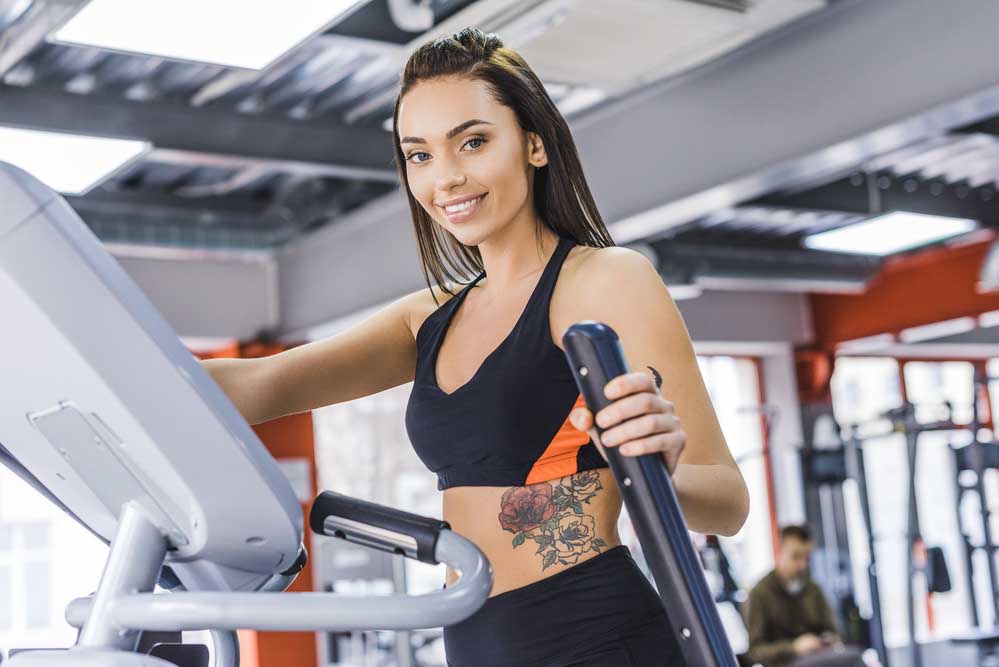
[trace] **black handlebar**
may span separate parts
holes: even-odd
[[[733,667],[737,664],[707,585],[664,462],[660,455],[624,456],[614,447],[605,450],[608,462],[617,482],[643,551],[663,600],[668,619],[687,665],[710,667]],[[603,392],[608,381],[628,371],[618,336],[608,325],[587,320],[570,326],[563,339],[565,354],[588,408],[594,416],[612,402]],[[599,436],[605,430],[596,426]]]
[[[315,498],[310,514],[310,527],[317,534],[334,536],[380,550],[403,555],[436,566],[435,550],[440,531],[451,529],[447,522],[414,514],[329,491],[325,491]]]

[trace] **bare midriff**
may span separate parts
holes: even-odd
[[[621,543],[617,529],[622,501],[610,469],[602,468],[523,487],[457,487],[446,489],[443,496],[443,516],[454,532],[468,539],[481,549],[490,561],[495,577],[491,596],[525,586],[582,563]],[[459,574],[448,568],[446,582],[449,587],[458,580]]]

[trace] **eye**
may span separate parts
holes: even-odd
[[[464,146],[469,146],[473,142],[479,142],[480,145],[486,143],[486,140],[482,137],[472,137],[467,141],[465,142]],[[477,150],[480,146],[475,146],[477,147],[473,147],[473,150]]]
[[[426,162],[429,159],[429,153],[422,151],[414,151],[409,154],[405,158],[407,162],[418,164]],[[488,143],[484,137],[475,136],[470,138],[464,143],[462,147],[471,146],[471,150],[478,150],[482,144]],[[428,156],[428,157],[423,159],[413,159],[414,157],[420,155]],[[472,145],[474,141],[478,143],[476,145]]]

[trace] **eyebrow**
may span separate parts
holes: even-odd
[[[456,126],[447,132],[446,137],[449,140],[469,128],[480,124],[493,125],[493,123],[478,119],[471,119]],[[401,139],[400,144],[415,143],[427,143],[425,139],[417,137],[405,137]]]

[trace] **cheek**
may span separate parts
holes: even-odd
[[[495,154],[488,160],[483,160],[470,170],[470,176],[474,176],[477,182],[490,191],[491,196],[494,200],[493,205],[509,206],[517,208],[523,204],[528,192],[528,183],[523,162],[518,154]]]
[[[434,190],[433,181],[420,172],[425,170],[412,170],[407,173],[407,178],[409,189],[412,194],[430,215],[435,215],[434,204]]]

